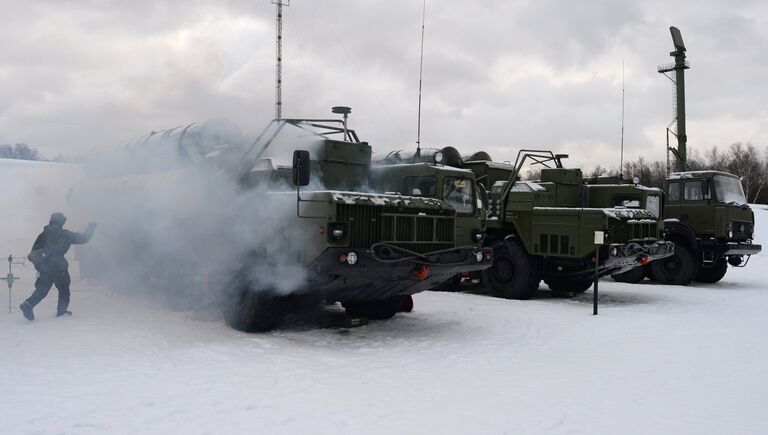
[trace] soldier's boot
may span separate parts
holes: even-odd
[[[71,316],[72,314],[72,312],[67,310],[63,310],[65,311],[61,311],[57,312],[57,317],[66,316]]]
[[[19,308],[21,309],[22,313],[26,319],[30,321],[34,321],[34,318],[33,307],[26,301],[20,305]]]

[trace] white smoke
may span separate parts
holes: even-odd
[[[232,178],[237,169],[228,166],[242,161],[231,156],[241,156],[249,143],[227,144],[225,163],[222,171],[222,156],[216,148],[205,147],[204,152],[215,159],[194,159],[167,151],[178,146],[173,137],[153,143],[166,151],[139,156],[134,150],[116,149],[105,158],[104,152],[89,163],[98,165],[99,176],[73,188],[69,196],[71,205],[82,219],[95,221],[100,224],[91,243],[78,251],[82,275],[106,281],[114,290],[131,294],[153,295],[167,300],[171,306],[184,309],[218,308],[246,280],[251,290],[287,294],[305,288],[306,275],[301,263],[301,254],[314,226],[296,224],[296,198],[286,183],[263,183],[253,188],[243,188]],[[290,154],[284,143],[274,149],[281,154]],[[311,143],[304,139],[304,144],[293,148],[309,148]],[[131,175],[107,176],[112,170],[114,164],[114,173]]]

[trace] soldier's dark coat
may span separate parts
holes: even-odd
[[[35,306],[46,297],[52,286],[55,285],[59,294],[57,312],[58,316],[66,312],[69,304],[70,296],[70,276],[68,272],[68,263],[64,256],[73,244],[83,244],[88,242],[94,231],[90,226],[83,234],[63,229],[63,225],[50,224],[45,226],[43,231],[36,239],[28,258],[34,265],[39,274],[35,284],[35,292],[24,302],[31,307]]]

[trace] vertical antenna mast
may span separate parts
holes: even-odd
[[[674,119],[667,128],[667,132],[676,136],[678,144],[677,149],[671,148],[667,145],[667,153],[672,152],[676,159],[676,171],[687,171],[687,140],[685,106],[685,94],[684,71],[690,68],[689,64],[686,60],[686,49],[680,31],[676,27],[672,26],[670,30],[675,50],[669,54],[676,60],[673,64],[662,65],[658,67],[658,72],[663,74],[671,80],[675,85],[675,105],[674,109],[675,115]],[[676,123],[676,132],[670,132],[670,127]],[[674,79],[669,75],[673,70],[675,72]]]
[[[624,141],[624,125],[625,103],[625,91],[624,68],[624,59],[622,59],[622,101],[621,124],[621,143],[620,170],[620,178],[623,178],[623,163]]]
[[[423,0],[422,30],[421,39],[420,69],[419,76],[419,87],[418,104],[417,127],[417,148],[416,152],[415,157],[420,157],[420,130],[421,112],[422,90],[422,82],[423,62],[424,42],[425,14],[426,0]]]
[[[282,6],[289,6],[290,0],[272,0],[272,3],[276,5],[276,104],[276,119],[282,119],[282,96],[281,92],[282,78]]]

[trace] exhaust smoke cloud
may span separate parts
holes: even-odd
[[[132,141],[123,146],[93,154],[85,168],[91,179],[73,188],[68,195],[70,206],[80,218],[100,222],[97,235],[77,253],[83,277],[101,280],[120,293],[151,296],[156,300],[165,300],[173,309],[213,309],[220,313],[222,304],[246,283],[249,290],[286,294],[300,290],[306,281],[300,255],[309,227],[289,224],[296,215],[295,195],[286,183],[263,184],[251,189],[244,189],[233,178],[250,143],[230,123],[210,122],[191,128],[170,130]],[[285,145],[276,147],[277,154],[286,154]],[[305,144],[293,147],[308,147],[310,139],[304,138]]]

